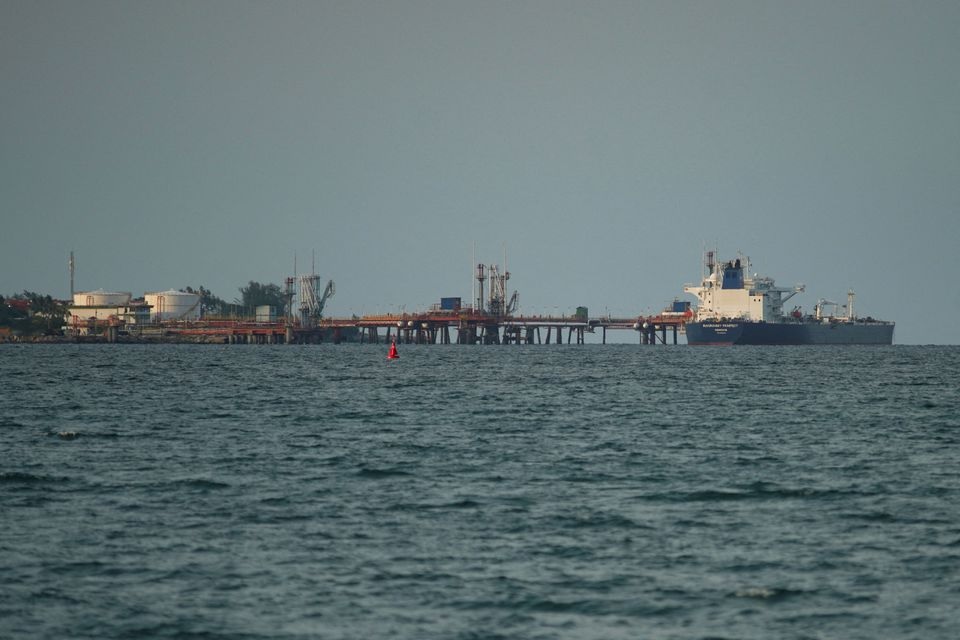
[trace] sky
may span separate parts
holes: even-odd
[[[654,314],[700,279],[703,248],[716,248],[723,259],[743,251],[758,272],[787,287],[804,282],[807,291],[791,300],[810,312],[819,297],[844,302],[848,288],[857,291],[857,313],[897,321],[897,344],[960,344],[960,285],[954,272],[960,235],[960,5],[954,1],[539,1],[115,1],[0,0],[0,295],[27,290],[69,297],[69,251],[76,252],[76,290],[149,291],[202,285],[230,302],[248,281],[276,282],[311,269],[337,283],[326,314],[336,316],[422,310],[444,297],[471,298],[474,262],[506,264],[523,314],[567,313],[586,305],[592,316]]]

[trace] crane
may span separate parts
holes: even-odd
[[[332,279],[328,281],[322,292],[320,290],[321,279],[318,275],[313,274],[300,276],[300,311],[302,325],[311,326],[321,318],[327,300],[335,294],[335,285]]]
[[[515,312],[518,306],[518,292],[514,291],[508,300],[507,293],[507,283],[511,276],[510,272],[505,270],[501,274],[497,265],[491,264],[488,268],[491,282],[488,307],[488,311],[495,316],[510,316]]]

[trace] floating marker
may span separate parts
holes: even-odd
[[[399,353],[398,355],[395,339],[392,343],[388,354],[387,359],[399,359]]]

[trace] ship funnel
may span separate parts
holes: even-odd
[[[723,275],[721,289],[744,289],[744,269],[740,259],[736,259],[735,261],[731,261],[726,264],[723,270]]]

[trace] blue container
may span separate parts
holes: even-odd
[[[461,297],[442,297],[440,303],[440,309],[446,311],[459,311],[462,305]]]
[[[690,307],[690,301],[684,301],[674,300],[672,304],[672,312],[686,312]]]

